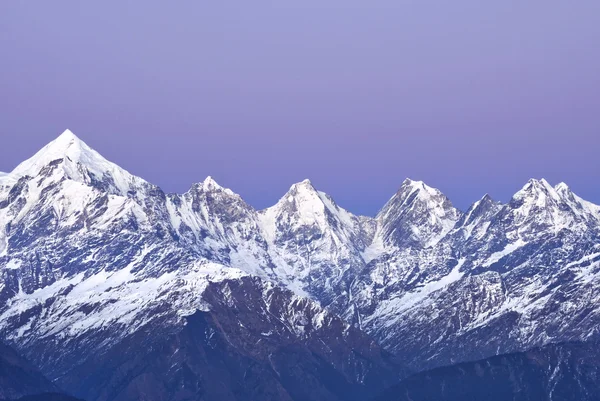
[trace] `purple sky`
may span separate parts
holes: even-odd
[[[259,208],[273,204],[295,182],[309,177],[317,188],[331,194],[340,205],[356,213],[373,214],[395,192],[405,177],[422,180],[442,190],[463,210],[487,192],[504,202],[531,177],[544,177],[554,184],[564,180],[583,197],[600,204],[600,1],[412,1],[400,0],[206,1],[169,1],[76,1],[0,2],[0,171],[8,171],[67,128],[111,160],[171,192],[182,192],[209,174]]]

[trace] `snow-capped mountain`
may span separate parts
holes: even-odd
[[[162,347],[165,337],[182,335],[191,316],[204,311],[215,319],[223,319],[226,309],[218,311],[221,303],[232,306],[246,295],[258,291],[261,297],[248,306],[253,310],[263,309],[271,317],[258,332],[259,322],[238,316],[237,324],[248,328],[247,336],[255,344],[272,335],[274,343],[288,344],[292,348],[275,351],[284,360],[288,353],[298,355],[296,348],[304,349],[299,360],[306,360],[305,373],[281,383],[281,392],[272,394],[273,399],[299,399],[293,395],[302,380],[318,381],[310,355],[316,355],[332,375],[336,375],[337,389],[314,387],[309,399],[342,399],[343,389],[352,388],[357,395],[366,389],[392,383],[399,369],[371,339],[311,301],[286,292],[274,299],[274,284],[295,284],[293,266],[273,263],[283,258],[271,250],[261,224],[263,217],[231,191],[222,188],[209,178],[183,195],[166,195],[158,188],[110,163],[69,132],[65,133],[3,178],[0,196],[0,329],[2,336],[36,364],[47,376],[64,384],[66,389],[94,399],[139,399],[137,384],[116,376],[99,378],[85,368],[93,357],[95,367],[114,360],[114,353],[136,338],[140,343],[127,351],[138,355],[141,347]],[[184,380],[186,364],[164,375],[173,380]],[[114,393],[85,393],[92,382],[105,389],[114,389]],[[261,354],[265,369],[278,369],[268,354]],[[223,286],[219,298],[209,296],[214,286]],[[231,380],[237,380],[238,371],[220,372]],[[164,400],[172,395],[171,383],[165,383]],[[228,344],[237,341],[229,330],[224,333]],[[168,365],[176,362],[161,354],[159,360]],[[245,399],[232,395],[226,396],[215,390],[221,399]],[[220,320],[210,330],[222,330],[224,323]],[[198,386],[188,383],[182,385],[184,392]],[[249,353],[249,349],[237,346],[234,352]],[[320,349],[308,345],[318,340]],[[202,346],[210,346],[208,337]],[[304,295],[298,286],[296,294]]]
[[[459,211],[453,207],[449,199],[438,190],[430,187],[421,182],[406,179],[400,189],[383,208],[376,217],[382,242],[402,248],[410,247],[415,248],[428,248],[435,245],[453,229],[461,215]]]
[[[286,273],[296,288],[300,288],[327,306],[340,295],[339,290],[347,287],[358,273],[357,268],[363,264],[361,253],[365,248],[373,234],[374,224],[368,219],[357,217],[338,206],[330,196],[315,189],[310,181],[306,180],[292,186],[276,205],[260,212],[260,224],[275,265],[288,266]]]
[[[464,213],[453,207],[447,196],[421,182],[407,180],[375,217],[356,216],[338,206],[330,196],[315,189],[308,180],[295,184],[273,207],[257,211],[234,192],[220,186],[210,177],[184,194],[170,194],[112,164],[68,131],[8,174],[0,176],[0,334],[53,378],[67,381],[73,366],[84,366],[91,350],[109,350],[144,332],[179,334],[196,313],[212,313],[221,302],[242,302],[233,293],[221,292],[221,301],[208,301],[208,288],[249,282],[254,277],[266,288],[272,285],[291,290],[290,297],[310,298],[315,309],[344,318],[347,323],[335,323],[336,332],[322,341],[342,341],[349,331],[361,329],[416,370],[525,349],[550,342],[589,338],[597,336],[600,259],[600,208],[576,196],[564,183],[553,187],[544,180],[531,180],[505,205],[485,196]],[[284,317],[279,318],[301,344],[303,338]],[[292,312],[306,322],[310,314],[305,310]],[[390,370],[374,358],[371,366]],[[360,383],[360,374],[348,380]],[[309,324],[310,332],[321,328]],[[97,399],[112,399],[98,393]]]
[[[553,188],[544,180],[531,180],[505,205],[500,205],[487,197],[478,202],[458,221],[456,226],[432,248],[403,250],[404,261],[392,253],[393,264],[384,257],[367,268],[369,275],[362,284],[376,300],[365,305],[362,327],[381,341],[385,347],[414,361],[417,369],[519,350],[556,341],[591,338],[598,334],[598,274],[600,270],[600,225],[596,206],[580,199],[563,184]],[[393,291],[383,283],[394,280]]]

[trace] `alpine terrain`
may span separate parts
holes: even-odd
[[[210,177],[181,194],[171,194],[104,159],[71,132],[67,131],[8,174],[0,174],[0,338],[18,351],[59,387],[85,400],[360,400],[370,398],[415,372],[507,354],[515,355],[554,343],[591,342],[599,336],[600,311],[600,207],[577,197],[564,182],[554,186],[543,180],[530,179],[505,205],[485,196],[466,211],[457,210],[443,193],[418,181],[406,180],[375,217],[355,216],[306,180],[296,184],[272,207],[257,211],[231,190],[222,187]],[[541,360],[547,369],[559,363],[549,357]],[[513,363],[530,368],[522,359]]]

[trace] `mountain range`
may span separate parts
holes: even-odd
[[[343,209],[328,195],[316,189],[308,179],[295,185],[272,207],[257,211],[231,190],[222,187],[209,177],[183,194],[171,194],[109,162],[68,130],[8,174],[0,174],[0,338],[17,350],[57,386],[85,400],[365,400],[417,372],[522,352],[557,343],[592,342],[599,336],[600,207],[578,197],[563,183],[553,186],[544,180],[531,179],[505,205],[485,196],[466,211],[457,210],[444,194],[420,181],[406,180],[375,217],[357,216]]]

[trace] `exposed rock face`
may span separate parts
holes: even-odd
[[[600,357],[597,344],[565,343],[531,350],[526,352],[497,356],[480,361],[465,363],[421,373],[406,379],[379,397],[377,401],[453,401],[476,400],[501,401],[512,400],[535,401],[564,401],[571,400],[594,401],[599,399],[600,385]]]

